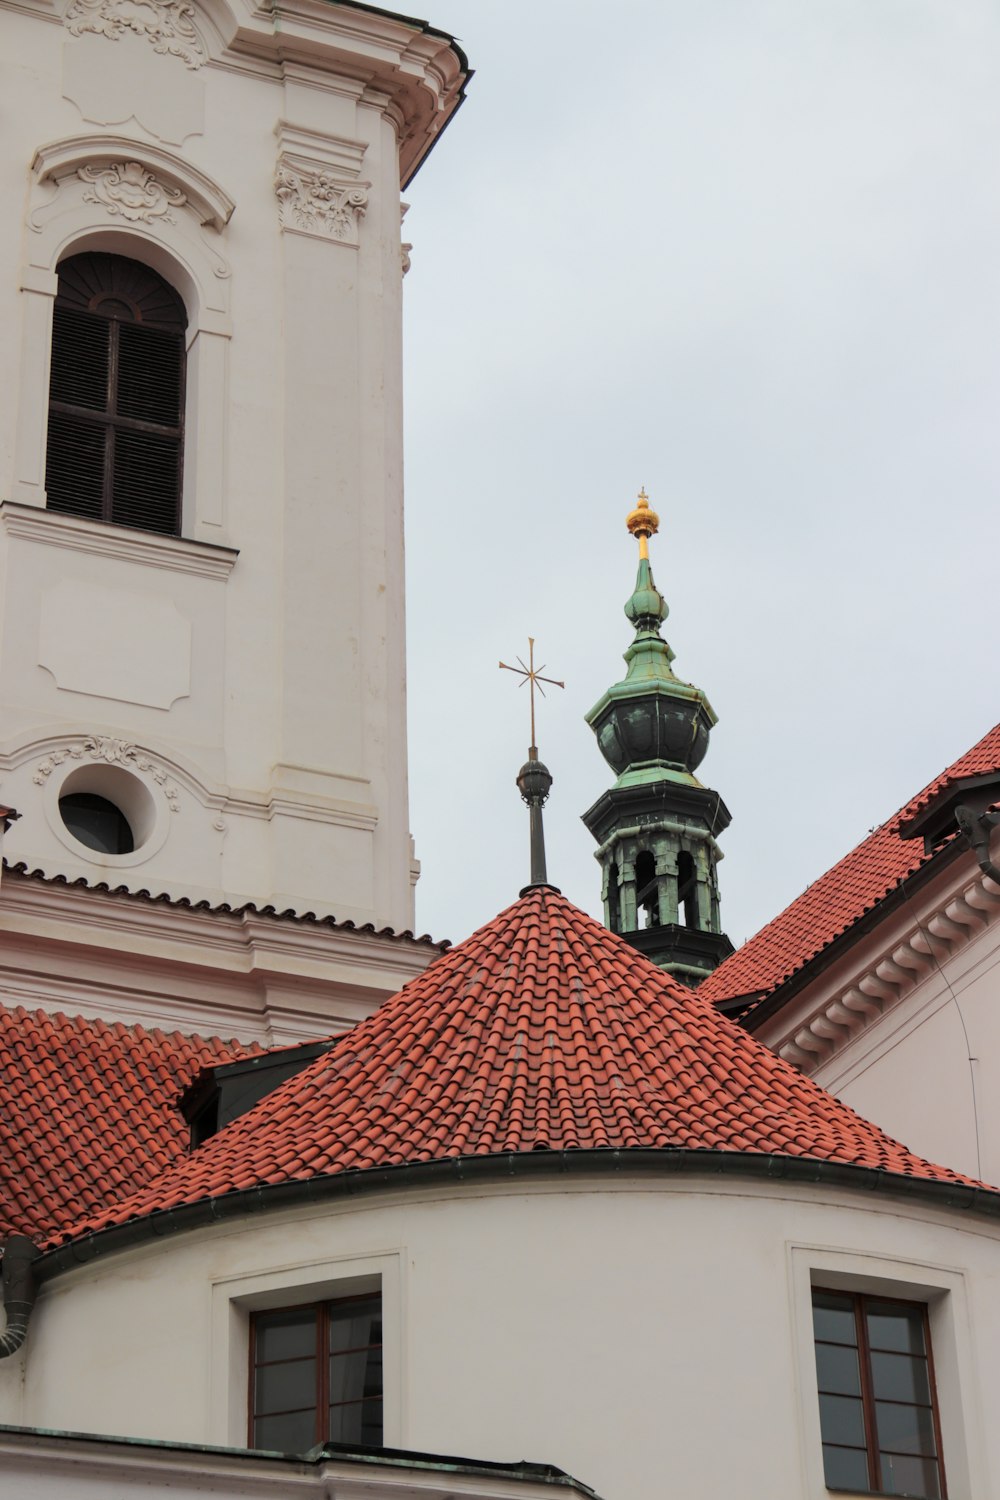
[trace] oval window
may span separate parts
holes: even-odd
[[[66,828],[82,845],[102,853],[116,855],[133,853],[135,845],[132,828],[122,811],[107,799],[93,793],[69,793],[59,800],[59,810]]]

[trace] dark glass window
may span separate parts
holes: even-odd
[[[134,851],[134,836],[129,823],[119,808],[105,798],[89,793],[73,793],[60,798],[59,809],[65,826],[80,842],[89,848],[108,854],[126,854]]]
[[[299,1454],[323,1442],[378,1447],[383,1443],[383,1383],[381,1295],[367,1294],[308,1306],[258,1313],[252,1319],[250,1443],[253,1448]]]
[[[59,267],[53,326],[46,475],[47,504],[50,510],[163,534],[179,534],[182,460],[186,313],[180,298],[162,278],[145,265],[117,256],[97,253],[72,256]]]
[[[813,1290],[813,1314],[820,1416],[826,1482],[829,1488],[941,1500],[946,1494],[926,1308],[919,1304],[817,1289]]]

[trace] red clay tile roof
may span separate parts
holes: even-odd
[[[1000,725],[996,726],[880,827],[804,891],[797,899],[728,958],[699,986],[698,995],[718,1003],[744,996],[766,997],[868,913],[929,859],[920,839],[902,840],[899,825],[917,814],[934,797],[962,778],[1000,770]]]
[[[0,1006],[0,1230],[42,1237],[151,1183],[167,1168],[187,1154],[188,1130],[175,1104],[180,1093],[203,1068],[261,1051],[259,1047],[120,1025]]]
[[[970,1180],[915,1156],[836,1100],[549,887],[534,889],[407,985],[318,1059],[180,1162],[176,1161],[131,1198],[83,1215],[66,1239],[244,1190],[390,1167],[512,1153],[589,1150],[754,1153],[855,1165],[940,1183],[966,1183]]]

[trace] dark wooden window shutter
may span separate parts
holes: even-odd
[[[55,511],[167,535],[179,534],[182,468],[186,313],[181,299],[167,283],[147,266],[121,257],[95,253],[75,256],[62,263],[54,313],[46,474],[48,507]]]

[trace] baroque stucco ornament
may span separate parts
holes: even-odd
[[[206,61],[205,49],[193,23],[193,8],[182,0],[72,0],[63,18],[71,34],[97,33],[117,42],[127,31],[146,38],[157,53],[175,56],[181,59],[190,70],[201,67]]]
[[[347,182],[322,169],[305,169],[283,161],[278,164],[275,179],[275,192],[278,199],[281,224],[283,228],[295,229],[348,244],[358,244],[360,220],[366,215],[369,183]]]
[[[162,184],[149,169],[134,161],[113,163],[105,167],[83,166],[76,174],[90,189],[83,194],[85,202],[103,205],[111,216],[119,216],[131,223],[143,222],[149,224],[157,220],[174,223],[171,208],[183,206],[188,200],[181,190]]]
[[[154,782],[160,786],[171,812],[179,812],[179,789],[169,778],[166,771],[135,745],[123,739],[109,736],[91,735],[79,743],[52,751],[36,765],[32,780],[36,785],[43,786],[56,768],[68,759],[79,761],[85,760],[100,761],[149,774]]]

